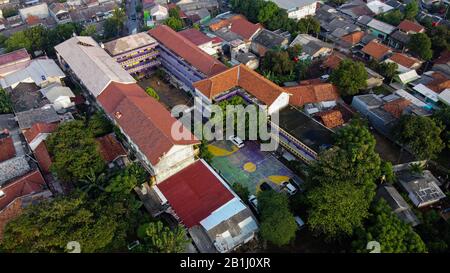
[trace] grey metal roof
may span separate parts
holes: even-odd
[[[297,8],[301,8],[302,7],[307,6],[316,2],[319,2],[316,0],[269,0],[277,4],[277,6],[281,8],[290,11],[288,10],[293,10]]]
[[[372,19],[367,25],[369,27],[387,34],[390,34],[397,28],[389,24],[383,22],[376,19]]]
[[[149,35],[145,32],[134,34],[117,39],[104,44],[104,48],[109,54],[113,56],[137,49],[148,45],[157,43],[155,39],[154,39]]]
[[[268,30],[264,29],[258,33],[254,38],[252,42],[254,42],[264,46],[265,47],[270,49],[282,46],[284,42],[285,43],[288,40],[280,35]]]
[[[1,186],[6,182],[14,178],[18,177],[27,173],[30,169],[30,166],[24,155],[19,157],[15,157],[0,163],[0,186]]]
[[[60,120],[60,118],[55,110],[51,105],[50,107],[37,109],[32,109],[27,111],[21,112],[16,113],[17,120],[21,129],[26,129],[31,128],[33,124],[40,122],[47,123],[51,123],[56,122]]]
[[[415,205],[419,206],[432,203],[446,197],[446,196],[439,187],[438,184],[439,182],[428,170],[424,171],[422,175],[415,174],[408,170],[404,170],[396,173],[397,177],[401,184],[404,188],[409,194],[409,196]]]
[[[391,38],[400,42],[406,45],[407,44],[409,43],[410,37],[409,35],[398,30],[397,30],[390,35]]]

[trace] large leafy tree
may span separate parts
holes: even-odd
[[[380,156],[375,152],[375,140],[368,129],[357,121],[337,132],[335,147],[320,154],[319,159],[313,163],[308,172],[307,189],[308,189],[306,199],[309,207],[308,211],[309,215],[308,225],[316,233],[324,235],[326,239],[331,240],[351,235],[355,228],[361,227],[363,222],[368,216],[368,210],[375,193],[375,182],[383,176],[382,170],[389,170],[389,168],[382,168]]]
[[[430,28],[426,31],[431,40],[432,48],[435,54],[438,55],[443,51],[446,50],[450,50],[450,30],[447,26],[443,25],[439,25]]]
[[[315,18],[311,16],[308,16],[301,19],[297,22],[297,30],[299,33],[316,34],[320,32],[320,22]]]
[[[417,232],[421,237],[425,243],[429,252],[434,253],[448,253],[450,248],[450,224],[442,218],[436,210],[430,210],[425,212],[417,214],[421,223],[420,225],[416,227]]]
[[[433,114],[433,119],[438,122],[442,125],[443,129],[441,133],[441,138],[446,144],[449,149],[450,147],[450,106],[444,106]]]
[[[12,104],[9,96],[3,88],[0,88],[0,114],[9,113],[10,113],[13,111],[12,106]]]
[[[429,60],[433,57],[433,53],[431,49],[431,41],[427,34],[423,33],[417,33],[412,35],[410,40],[408,44],[408,48],[414,53],[421,58],[425,60]]]
[[[262,7],[259,11],[258,16],[258,20],[259,22],[264,24],[268,22],[273,19],[276,15],[277,11],[279,10],[278,6],[274,3],[269,1],[269,2]]]
[[[378,15],[377,18],[378,19],[387,23],[395,26],[399,25],[404,18],[404,14],[399,10],[397,9],[392,11]]]
[[[85,127],[83,121],[72,121],[62,124],[48,139],[47,144],[50,152],[53,157],[53,163],[51,168],[62,181],[77,181],[91,175],[92,172],[98,174],[105,168],[105,163],[99,153],[98,147],[91,130]]]
[[[400,119],[397,125],[394,129],[394,134],[398,141],[408,147],[416,157],[422,160],[427,159],[433,159],[445,146],[440,136],[442,130],[432,118],[420,116],[408,115],[403,115]]]
[[[414,1],[410,1],[407,5],[406,3],[405,10],[405,18],[411,20],[412,20],[415,18],[419,11],[419,6],[417,0],[412,0]]]
[[[104,207],[100,210],[90,207],[82,196],[78,197],[60,198],[50,201],[45,201],[27,208],[22,215],[7,224],[1,246],[2,249],[8,252],[63,252],[68,251],[66,248],[68,242],[72,241],[76,241],[80,243],[82,252],[96,252],[105,249],[112,241],[118,225],[118,218],[112,212],[112,207]]]
[[[337,86],[342,96],[343,95],[355,95],[359,93],[359,91],[367,86],[367,72],[363,63],[350,60],[346,59],[341,62],[338,67],[334,70],[330,76],[331,82]]]
[[[258,209],[260,212],[261,218],[260,233],[262,238],[278,246],[286,245],[295,238],[295,234],[297,227],[292,213],[289,208],[289,203],[286,195],[272,191],[263,191],[258,196]]]
[[[140,226],[138,231],[138,235],[140,239],[144,240],[144,246],[139,250],[141,250],[153,253],[177,253],[184,252],[187,245],[190,241],[187,237],[183,227],[179,225],[173,229],[171,229],[163,224],[161,221],[157,221],[144,224]]]
[[[376,241],[380,243],[381,251],[383,253],[420,253],[427,252],[427,249],[424,243],[418,234],[413,230],[411,226],[398,218],[396,214],[394,214],[389,206],[384,199],[380,199],[373,208],[372,216],[370,217],[365,229],[358,230],[357,235],[357,239],[353,243],[354,250],[358,252],[367,252],[366,246],[369,241]]]

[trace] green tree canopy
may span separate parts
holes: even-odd
[[[450,147],[450,106],[444,106],[438,110],[434,113],[433,118],[434,120],[442,125],[443,128],[441,134],[441,138],[446,144],[449,149]]]
[[[0,114],[10,113],[13,111],[10,97],[3,88],[0,88]]]
[[[91,131],[85,127],[82,121],[70,121],[60,125],[58,129],[48,138],[47,143],[49,151],[53,157],[53,163],[51,168],[62,181],[77,181],[91,175],[92,170],[95,174],[99,174],[105,168],[105,163],[101,157],[95,140]]]
[[[258,194],[258,207],[261,217],[260,233],[262,238],[278,246],[286,245],[295,238],[295,234],[297,227],[292,213],[289,207],[289,203],[286,195],[272,191],[265,191]]]
[[[424,243],[418,234],[413,230],[411,226],[398,218],[396,214],[394,214],[389,206],[384,199],[380,199],[373,208],[372,216],[370,217],[365,229],[358,230],[357,235],[357,239],[353,243],[354,250],[357,252],[367,252],[366,246],[369,241],[376,241],[380,243],[381,253],[423,253],[428,251]]]
[[[187,245],[190,241],[187,237],[183,227],[180,225],[175,228],[176,229],[171,229],[163,224],[161,221],[157,221],[144,224],[139,227],[138,234],[139,237],[144,240],[145,243],[144,250],[148,252],[155,253],[180,253],[185,251]]]
[[[316,34],[320,32],[320,22],[315,18],[311,16],[307,16],[305,17],[300,19],[297,23],[297,30],[299,33]]]
[[[405,18],[410,20],[414,20],[419,11],[419,6],[417,0],[412,0],[414,1],[410,1],[407,5],[406,3],[405,10]]]
[[[421,58],[425,60],[429,60],[433,57],[433,53],[431,49],[431,41],[427,34],[423,33],[417,33],[412,35],[410,40],[408,44],[408,48],[414,53]]]
[[[353,61],[349,59],[344,59],[339,65],[330,75],[330,81],[337,86],[341,94],[345,96],[348,95],[355,95],[359,93],[359,91],[367,86],[367,72],[363,63]]]
[[[98,111],[88,119],[88,129],[93,133],[94,137],[98,137],[103,136],[112,132],[113,130],[113,124],[108,120],[103,112],[99,111]]]
[[[76,241],[80,243],[82,252],[97,252],[106,248],[112,242],[118,224],[118,220],[115,215],[111,213],[112,207],[103,207],[103,209],[98,211],[88,206],[84,197],[62,197],[51,201],[44,201],[36,205],[32,205],[24,210],[23,214],[7,224],[1,246],[2,249],[8,252],[65,252],[67,243],[71,241]]]
[[[399,25],[404,18],[404,15],[400,10],[396,9],[385,13],[379,14],[376,18],[387,23],[392,25],[395,26]]]
[[[417,158],[422,160],[435,158],[438,153],[445,147],[443,142],[440,137],[442,130],[432,118],[412,115],[403,115],[393,130],[395,136],[399,142],[410,148],[412,152]]]
[[[431,40],[432,48],[436,55],[438,55],[442,52],[446,50],[450,50],[450,30],[447,26],[443,25],[439,25],[430,28],[426,31]]]

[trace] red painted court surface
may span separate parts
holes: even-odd
[[[157,186],[164,195],[176,213],[181,219],[183,224],[189,228],[196,225],[202,220],[208,216],[214,211],[235,197],[232,194],[208,168],[200,161],[197,162],[186,168],[159,184]]]

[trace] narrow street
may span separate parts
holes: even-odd
[[[134,34],[138,32],[138,23],[136,9],[137,4],[138,6],[139,0],[127,0],[127,18],[128,16],[127,23],[127,27],[129,34]]]

